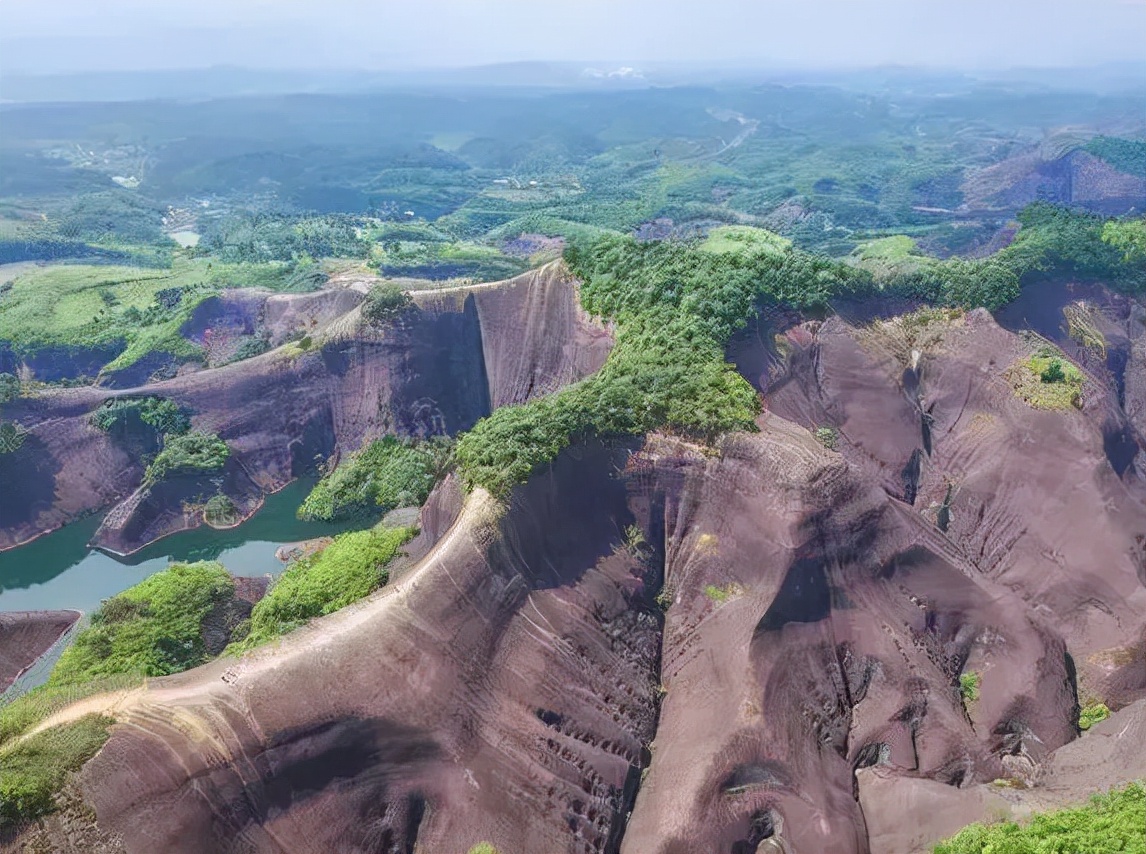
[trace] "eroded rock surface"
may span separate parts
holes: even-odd
[[[33,612],[0,612],[0,692],[6,690],[21,674],[44,654],[74,625],[81,615],[78,611],[37,611]]]

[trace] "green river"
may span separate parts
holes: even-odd
[[[258,576],[278,573],[284,568],[274,555],[277,548],[286,543],[337,533],[359,525],[301,522],[295,516],[296,510],[314,483],[300,480],[267,497],[263,507],[249,520],[236,528],[219,531],[206,526],[170,535],[125,559],[116,559],[86,546],[98,527],[99,515],[72,524],[15,549],[0,553],[0,611],[74,609],[90,613],[102,600],[120,592],[175,561],[219,560],[234,576]]]

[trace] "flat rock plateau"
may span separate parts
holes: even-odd
[[[447,477],[424,506],[407,567],[374,595],[239,659],[229,657],[117,697],[84,701],[118,719],[108,743],[65,787],[62,810],[6,843],[11,850],[149,854],[329,854],[333,852],[464,854],[482,840],[509,854],[692,854],[697,851],[909,854],[975,821],[1081,801],[1094,790],[1146,776],[1146,307],[1095,288],[1084,295],[1107,344],[1100,354],[1064,336],[1061,311],[1081,294],[1068,286],[1040,293],[1039,321],[1022,299],[995,318],[986,312],[816,321],[765,313],[731,342],[727,355],[765,399],[758,432],[726,436],[713,452],[665,434],[576,444],[502,503]],[[219,433],[236,450],[226,489],[252,506],[309,462],[384,429],[410,436],[465,430],[490,410],[550,392],[601,367],[611,335],[579,310],[576,289],[556,263],[499,285],[420,295],[417,315],[386,333],[362,331],[352,301],[324,314],[312,351],[286,358],[280,351],[145,387],[192,408],[197,427]],[[186,524],[177,499],[140,488],[140,470],[86,422],[88,413],[118,391],[86,388],[33,399],[20,414],[35,453],[22,456],[46,485],[0,531],[0,545],[12,546],[88,512],[110,510],[96,542],[125,553]],[[1056,340],[1087,377],[1076,409],[1032,409],[1016,391],[1015,369],[1039,344],[1032,331]],[[1077,730],[1080,701],[1101,696],[1115,713],[1086,733]],[[963,699],[959,674],[981,674],[977,700]],[[817,441],[817,427],[832,427],[834,442]]]

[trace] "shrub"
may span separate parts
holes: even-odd
[[[959,261],[948,261],[939,267],[941,282],[940,299],[948,305],[968,309],[982,307],[995,311],[1017,298],[1021,290],[1018,276],[1015,271],[1003,264],[992,261],[977,262]]]
[[[412,298],[400,285],[390,282],[386,282],[372,286],[362,305],[362,316],[369,323],[373,325],[382,325],[393,321],[414,305]]]
[[[202,562],[191,564],[175,564],[105,602],[92,616],[91,625],[78,634],[73,644],[65,650],[49,679],[49,685],[65,685],[118,674],[157,676],[180,672],[209,660],[201,636],[201,623],[215,606],[230,599],[234,590],[233,580],[219,563]]]
[[[838,430],[829,426],[823,426],[817,428],[814,433],[816,439],[827,449],[832,450],[836,450],[838,445]]]
[[[218,494],[211,497],[204,506],[204,520],[210,525],[217,527],[228,527],[236,524],[239,520],[239,514],[238,509],[230,497],[224,494]]]
[[[352,516],[357,513],[385,511],[399,506],[420,506],[426,499],[449,452],[449,445],[439,440],[431,442],[415,442],[386,436],[371,442],[351,455],[314,487],[297,512],[300,519],[329,521]]]
[[[364,597],[388,581],[387,564],[416,532],[415,528],[389,528],[378,526],[372,529],[341,534],[321,552],[298,559],[277,579],[265,597],[257,603],[251,615],[249,633],[243,641],[230,647],[231,651],[242,651],[274,639],[302,625],[312,618],[332,613]]]
[[[1110,709],[1103,703],[1088,704],[1080,710],[1078,725],[1081,730],[1085,731],[1089,729],[1094,725],[1108,718],[1111,713]]]
[[[1094,796],[1086,805],[1039,814],[1027,825],[1008,822],[993,825],[973,824],[963,829],[958,835],[941,843],[934,848],[934,854],[1040,854],[1054,852],[1122,852],[1146,853],[1146,790],[1141,783],[1135,781],[1124,789]]]
[[[21,395],[21,384],[18,378],[12,374],[8,373],[0,373],[0,404],[8,402],[17,398]]]
[[[480,842],[471,847],[467,853],[468,854],[498,854],[497,850],[490,842]]]
[[[191,424],[187,413],[174,402],[164,398],[150,396],[143,398],[118,398],[107,401],[98,409],[93,412],[90,418],[92,425],[103,432],[120,437],[140,434],[145,426],[155,439],[165,434],[181,435],[189,431]]]
[[[639,242],[630,238],[608,235],[568,246],[565,260],[582,280],[581,303],[593,314],[617,321],[617,342],[602,370],[584,381],[519,407],[501,407],[458,441],[457,461],[467,487],[481,486],[500,496],[558,455],[575,437],[633,435],[661,428],[708,443],[729,430],[754,430],[760,403],[755,391],[724,359],[724,345],[730,335],[745,324],[761,298],[799,308],[822,308],[832,296],[860,293],[872,283],[870,273],[795,250],[778,240],[714,241],[698,252],[691,244],[675,242]]]
[[[1146,219],[1140,219],[1115,220],[1107,222],[1103,227],[1101,238],[1104,242],[1114,247],[1123,253],[1123,263],[1140,263],[1146,259]]]
[[[1066,375],[1063,368],[1062,363],[1059,359],[1051,359],[1046,368],[1041,371],[1040,378],[1043,383],[1062,383],[1066,381]]]
[[[971,671],[961,674],[959,680],[960,694],[964,701],[973,701],[978,700],[980,695],[981,673]]]
[[[230,361],[234,362],[248,359],[266,352],[270,349],[270,342],[268,336],[262,334],[260,335],[255,335],[245,338],[235,351]]]
[[[27,431],[22,425],[12,422],[0,422],[0,454],[14,453],[22,447],[27,437]]]
[[[75,771],[96,754],[108,738],[111,719],[94,714],[85,716],[73,722],[48,729],[0,750],[0,828],[30,821],[53,811],[55,796],[62,787],[69,772]]]
[[[216,435],[196,431],[180,435],[166,437],[164,447],[148,467],[146,473],[145,482],[154,483],[172,476],[215,471],[223,468],[231,452],[225,442]]]

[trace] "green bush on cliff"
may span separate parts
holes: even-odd
[[[445,441],[418,442],[387,436],[370,442],[360,450],[351,454],[317,484],[298,509],[299,519],[329,521],[349,517],[359,513],[376,513],[403,506],[419,506],[426,500],[449,453],[449,444]]]
[[[1123,852],[1127,854],[1146,854],[1146,787],[1136,781],[1124,789],[1094,796],[1086,805],[1039,814],[1025,826],[1010,822],[991,825],[973,824],[963,829],[958,835],[937,845],[933,854],[1073,854],[1077,852]]]
[[[458,441],[456,457],[467,487],[481,486],[500,496],[551,460],[577,436],[637,434],[663,428],[704,442],[732,430],[752,430],[761,405],[755,391],[724,359],[724,345],[730,335],[745,324],[759,298],[801,308],[823,307],[832,296],[863,293],[871,284],[870,273],[793,249],[777,239],[715,241],[700,251],[692,244],[677,242],[641,242],[625,237],[606,235],[569,248],[565,256],[573,272],[582,279],[581,298],[586,310],[617,322],[617,342],[604,367],[593,377],[520,407],[501,407]]]
[[[94,714],[85,716],[73,722],[48,729],[9,746],[0,749],[0,829],[15,826],[52,812],[55,808],[55,797],[64,783],[69,772],[75,771],[98,752],[108,738],[111,719]]]
[[[108,401],[92,413],[90,420],[93,426],[101,431],[120,438],[148,433],[157,438],[165,434],[182,435],[190,430],[191,424],[187,413],[173,401],[155,396],[141,398],[117,398]]]
[[[191,564],[175,564],[112,598],[105,600],[101,608],[92,615],[91,625],[79,633],[72,645],[66,649],[50,676],[48,685],[64,685],[124,673],[158,676],[180,672],[209,660],[200,634],[203,621],[213,608],[231,598],[234,590],[233,580],[221,565],[210,561]]]
[[[1146,141],[1100,135],[1087,142],[1085,150],[1107,162],[1116,169],[1138,177],[1146,174]]]
[[[414,305],[412,299],[398,283],[387,282],[373,286],[368,293],[362,305],[362,316],[369,324],[380,325],[391,322]]]
[[[1146,217],[1136,219],[1112,220],[1104,224],[1101,237],[1104,242],[1114,247],[1123,253],[1123,262],[1129,264],[1146,262]]]
[[[154,483],[169,477],[182,474],[191,474],[215,471],[223,468],[230,454],[230,450],[224,441],[215,434],[194,431],[182,435],[166,436],[163,448],[147,468],[145,482]]]
[[[0,373],[0,404],[6,403],[17,398],[21,395],[21,384],[18,378],[12,374],[8,373]]]
[[[1080,711],[1078,725],[1081,730],[1086,731],[1096,724],[1106,719],[1110,716],[1111,712],[1108,706],[1103,703],[1094,703],[1083,707]]]
[[[14,453],[22,447],[27,437],[27,430],[20,424],[13,422],[0,422],[0,454]]]
[[[232,644],[228,651],[239,652],[272,640],[302,625],[312,618],[332,613],[364,597],[388,581],[389,575],[386,567],[402,546],[417,533],[415,527],[391,528],[377,526],[372,529],[341,534],[320,552],[298,559],[276,580],[265,597],[257,603],[251,615],[248,636]]]

